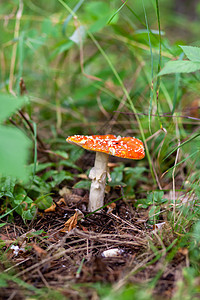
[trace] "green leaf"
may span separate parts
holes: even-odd
[[[38,163],[36,167],[36,173],[40,172],[46,169],[47,168],[53,167],[55,164],[51,162],[46,162],[48,163]],[[31,164],[31,168],[33,168],[33,164]]]
[[[71,159],[70,161],[64,160],[62,160],[58,162],[58,166],[64,166],[76,169],[80,171],[83,170],[81,168],[76,165],[72,162],[71,163]]]
[[[7,177],[1,177],[0,180],[0,192],[2,192],[4,196],[13,197],[14,188],[16,183],[16,180],[13,178],[9,176],[5,176]]]
[[[108,16],[106,16],[102,17],[101,19],[99,19],[94,23],[90,26],[89,31],[89,32],[94,33],[100,31],[103,27],[107,25],[108,20]]]
[[[39,176],[35,176],[33,182],[31,189],[33,191],[39,194],[39,195],[44,194],[48,194],[50,192],[51,188],[50,182],[46,182],[41,178]]]
[[[44,210],[48,208],[52,205],[53,201],[52,197],[48,195],[44,195],[39,197],[33,202],[37,205],[36,206],[41,210]]]
[[[187,46],[180,46],[187,57],[188,59],[194,62],[200,62],[200,49],[199,47]]]
[[[27,203],[28,204],[33,203],[33,200],[29,197],[23,194],[18,194],[20,195],[16,195],[13,200],[14,204],[21,204],[23,201]]]
[[[8,285],[7,281],[3,278],[2,279],[0,275],[0,286],[1,288],[5,287],[3,288],[8,287]]]
[[[126,174],[132,174],[138,176],[136,177],[141,179],[140,177],[143,172],[147,171],[148,170],[144,167],[133,167],[135,168],[130,167],[126,167],[124,170]]]
[[[35,217],[36,213],[36,207],[35,205],[30,208],[31,209],[25,210],[23,211],[21,217],[22,215],[23,220],[31,220]]]
[[[168,61],[165,66],[158,75],[159,76],[167,74],[176,73],[187,73],[194,72],[198,70],[200,70],[200,62],[186,61]]]
[[[30,141],[22,132],[15,128],[0,126],[0,141],[1,139],[0,148],[0,175],[16,177],[17,179],[26,180],[28,174],[25,165],[27,161],[28,155],[28,149],[31,145]]]
[[[42,235],[43,233],[47,233],[42,229],[40,230],[39,230],[32,232],[31,231],[26,234],[27,237],[32,237]]]
[[[136,201],[134,205],[135,205],[137,209],[137,207],[144,208],[148,208],[151,204],[152,203],[148,203],[147,200],[148,199],[140,199]]]
[[[92,16],[97,19],[101,19],[103,15],[104,16],[109,13],[110,9],[109,5],[105,2],[101,1],[90,1],[92,2],[87,2],[85,6],[85,9],[90,16]]]
[[[159,214],[158,214],[160,211],[160,207],[156,206],[153,205],[150,210],[149,213],[149,220],[152,221],[154,220],[152,219],[158,219],[159,218]]]
[[[90,188],[91,182],[88,180],[82,180],[78,182],[73,186],[73,188],[77,188],[89,190]]]
[[[53,170],[52,171],[53,171],[51,175],[52,179],[53,179],[50,183],[51,187],[53,188],[60,184],[62,181],[67,180],[73,180],[73,177],[71,173],[67,171],[64,171],[64,170],[57,172],[59,171]],[[50,171],[51,172],[46,172],[50,174],[52,172]]]
[[[2,122],[4,121],[15,112],[16,112],[16,110],[23,106],[27,100],[27,98],[25,97],[15,97],[11,95],[7,94],[0,93],[0,122]]]
[[[114,183],[121,182],[123,179],[123,174],[124,166],[120,167],[122,166],[118,167],[117,166],[111,174],[111,176],[112,182],[116,182]]]
[[[54,153],[58,156],[65,159],[68,159],[69,157],[68,153],[64,151],[56,150],[58,151],[53,151],[53,153]]]

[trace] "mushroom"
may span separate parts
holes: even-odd
[[[71,136],[66,139],[67,142],[73,144],[80,146],[88,150],[95,151],[96,153],[95,163],[89,174],[89,177],[92,181],[90,190],[88,211],[93,212],[100,208],[104,205],[104,198],[106,181],[107,175],[109,180],[111,180],[108,170],[107,166],[109,155],[111,155],[123,158],[134,159],[138,160],[144,158],[145,155],[143,143],[139,140],[133,137],[124,137],[112,135],[99,135],[87,136],[79,135]]]

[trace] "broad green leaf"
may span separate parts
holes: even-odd
[[[16,183],[16,179],[9,176],[5,176],[7,177],[1,177],[0,180],[0,192],[4,192],[2,193],[6,196],[11,197],[13,196],[14,188]]]
[[[200,62],[200,47],[186,46],[180,46],[187,57],[188,59],[194,62]]]
[[[72,162],[68,160],[62,160],[58,162],[58,166],[64,166],[76,169],[80,171],[81,171],[81,168],[77,166],[77,165]]]
[[[38,230],[33,232],[29,231],[31,232],[27,232],[26,236],[28,237],[32,237],[42,235],[44,233],[45,235],[46,232],[42,229],[40,230]]]
[[[89,32],[94,33],[100,31],[105,25],[106,27],[109,18],[108,15],[107,16],[103,16],[100,20],[99,18],[95,23],[93,23],[89,29]]]
[[[57,151],[53,151],[56,155],[62,158],[67,159],[69,158],[69,156],[67,152],[66,151],[62,151],[58,150]]]
[[[19,130],[15,128],[0,126],[0,141],[1,139],[0,148],[0,176],[10,176],[15,177],[23,180],[27,179],[27,171],[25,165],[27,161],[28,155],[28,150],[31,145],[30,140]]]
[[[87,2],[85,6],[85,9],[90,16],[92,16],[97,19],[100,19],[107,14],[109,14],[110,10],[109,4],[105,3],[107,2],[99,1],[89,1],[91,2]]]
[[[0,275],[0,288],[1,288],[5,287],[3,288],[8,287],[8,285],[7,281],[3,278],[2,279]]]
[[[58,55],[70,49],[74,44],[74,42],[70,40],[66,42],[65,40],[61,42],[56,45],[55,46],[52,50],[50,55],[50,59],[52,60]]]
[[[61,170],[63,171],[57,172],[59,171],[54,171],[56,172],[52,175],[52,179],[53,179],[50,183],[51,187],[53,188],[61,183],[62,181],[67,180],[73,180],[73,177],[71,173],[67,171]]]
[[[176,73],[187,73],[194,72],[198,70],[200,70],[200,62],[186,61],[169,61],[161,71],[158,75],[159,76],[167,74]]]
[[[13,200],[14,204],[18,205],[16,204],[21,204],[23,201],[27,203],[28,204],[32,203],[33,201],[31,198],[23,194],[18,194],[20,195],[16,195]]]
[[[27,220],[31,220],[35,217],[36,213],[36,207],[35,205],[31,207],[29,208],[31,209],[25,210],[22,212],[22,217],[24,221]]]
[[[58,31],[56,27],[53,23],[49,18],[46,18],[42,23],[41,29],[42,33],[47,34],[45,35],[50,36],[57,37],[58,35]]]
[[[59,45],[56,49],[56,54],[60,54],[64,52],[65,51],[69,50],[74,44],[72,41],[68,41],[68,42],[63,43],[65,44]]]
[[[50,182],[46,182],[41,178],[40,177],[35,175],[31,189],[33,191],[39,194],[47,194],[49,193],[51,189]]]
[[[113,170],[115,171],[111,173],[112,182],[118,183],[116,182],[121,182],[123,178],[123,170],[119,167],[117,167]]]
[[[78,182],[72,187],[75,188],[85,189],[89,190],[90,188],[91,182],[88,180],[82,180]]]
[[[150,210],[149,213],[149,220],[152,221],[155,219],[158,219],[159,215],[158,213],[160,212],[160,207],[156,206],[153,205]]]
[[[39,197],[33,202],[37,205],[36,206],[41,210],[44,210],[48,208],[52,205],[53,201],[52,197],[48,195],[44,195]]]
[[[140,177],[143,172],[147,171],[148,170],[144,167],[136,167],[134,168],[130,167],[126,167],[124,170],[126,174],[130,174],[137,175],[137,179],[138,178],[142,179]]]
[[[200,242],[200,221],[198,222],[194,225],[193,234],[192,235],[193,237],[197,244],[198,243]]]
[[[27,99],[28,98],[22,97],[15,97],[11,95],[7,94],[0,93],[0,122],[2,122],[4,121],[10,116],[18,109],[24,105]]]
[[[38,163],[36,167],[36,173],[40,172],[46,169],[47,168],[53,167],[55,164],[51,162],[46,162],[48,163]],[[31,168],[33,168],[33,164],[31,164]]]

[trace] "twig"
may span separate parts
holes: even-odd
[[[72,248],[68,248],[70,249],[64,249],[66,250],[57,253],[52,256],[49,257],[44,259],[37,263],[25,269],[14,276],[15,277],[19,277],[29,272],[34,270],[34,272],[36,272],[38,267],[39,267],[52,260],[54,260],[60,258],[61,256],[72,252]],[[80,252],[80,247],[77,249],[73,249],[73,252]],[[82,247],[81,250],[84,251],[84,250],[87,251],[88,247],[86,246],[84,247]],[[92,246],[88,249],[93,248],[93,246]],[[96,248],[100,246],[95,246]]]
[[[129,222],[124,220],[118,216],[112,213],[109,214],[109,215],[116,219],[121,223],[124,223],[129,226],[134,230],[138,232],[143,232],[140,230],[132,224]]]
[[[126,275],[116,283],[114,287],[114,291],[116,291],[116,292],[120,290],[127,282],[132,275],[141,268],[145,266],[146,263],[148,263],[148,261],[153,259],[155,256],[155,254],[153,254],[149,256],[141,262],[134,267],[136,268],[134,268]]]

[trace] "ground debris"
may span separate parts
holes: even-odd
[[[15,241],[20,241],[19,245],[25,242],[26,250],[23,256],[17,257],[13,255],[7,257],[11,266],[8,267],[4,262],[1,262],[2,270],[7,273],[11,270],[15,272],[15,276],[32,285],[37,288],[48,287],[55,289],[61,289],[63,294],[68,295],[70,299],[79,299],[75,290],[71,287],[68,291],[64,288],[71,283],[91,283],[98,282],[116,284],[125,276],[128,278],[127,283],[131,282],[138,283],[150,280],[159,270],[160,265],[156,263],[147,267],[146,264],[150,262],[155,256],[151,250],[149,244],[152,243],[159,246],[159,231],[154,235],[151,228],[145,225],[145,221],[139,222],[142,217],[137,211],[137,215],[123,203],[120,210],[117,208],[109,213],[105,212],[94,214],[89,214],[85,211],[81,212],[76,208],[69,208],[62,200],[59,204],[63,210],[58,205],[55,211],[43,214],[36,219],[32,224],[32,228],[27,231],[27,227],[20,221],[15,229],[15,236],[12,235],[13,229],[12,225],[6,230],[1,229],[1,234]],[[167,292],[171,295],[174,291],[174,286],[175,278],[171,275],[186,264],[186,255],[184,251],[180,251],[179,258],[173,267],[167,266],[156,286],[156,290],[162,291],[162,293],[167,299]],[[103,252],[112,248],[120,250],[120,256],[102,257]],[[11,244],[4,242],[4,250],[8,250]],[[11,289],[10,294],[14,291],[12,283],[8,285]],[[162,227],[162,233],[167,236],[167,232]],[[37,236],[38,230],[42,232]],[[144,268],[140,272],[140,267]],[[134,270],[138,272],[130,273]],[[89,293],[95,292],[90,290]]]

